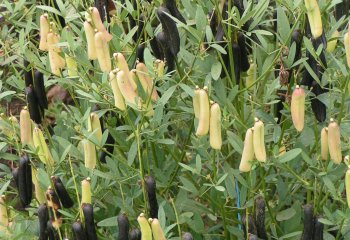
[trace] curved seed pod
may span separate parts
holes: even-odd
[[[53,225],[53,221],[51,220],[49,220],[47,224],[47,230],[49,238],[49,240],[58,240],[59,238],[58,234],[55,229]]]
[[[128,79],[128,73],[125,72],[121,70],[113,73],[116,73],[116,75],[119,88],[124,98],[126,103],[134,105],[139,108],[140,108],[140,101],[138,96],[134,89],[132,87]]]
[[[180,38],[178,30],[175,21],[168,16],[167,14],[171,14],[167,8],[163,7],[159,7],[157,11],[157,15],[160,21],[168,43],[169,44],[170,52],[175,56],[176,56],[180,49]]]
[[[119,214],[117,218],[119,232],[118,236],[118,240],[129,240],[129,230],[130,226],[128,218],[126,214],[124,213],[120,214]]]
[[[79,220],[75,222],[72,225],[72,229],[74,236],[74,240],[86,240],[87,238],[85,230],[81,221]]]
[[[222,145],[221,126],[221,112],[219,104],[215,103],[211,105],[210,112],[210,138],[210,146],[214,149],[220,150]]]
[[[239,169],[241,172],[248,172],[251,170],[253,159],[254,161],[254,153],[253,134],[253,129],[251,128],[249,128],[246,133],[244,142],[244,146],[242,154],[242,156],[240,164]]]
[[[44,77],[42,73],[40,71],[36,70],[35,72],[34,83],[34,91],[37,97],[39,105],[44,109],[48,109],[48,102],[47,98],[46,93],[44,82]]]
[[[48,14],[44,14],[40,16],[40,36],[39,49],[43,51],[48,51],[47,35],[48,35],[50,27],[48,19]]]
[[[151,42],[149,42],[154,56],[155,56],[156,59],[164,59],[164,55],[162,49],[157,40],[156,37],[154,37],[149,41]]]
[[[148,95],[150,95],[151,94],[151,97],[153,101],[157,101],[158,99],[158,94],[156,88],[153,83],[153,81],[150,76],[147,68],[145,64],[141,62],[138,62],[136,66],[136,72],[139,79],[143,88],[147,94]],[[153,87],[153,91],[152,89]],[[151,92],[152,91],[152,95]]]
[[[0,232],[4,232],[3,233],[7,232],[7,227],[9,224],[7,209],[6,205],[5,204],[5,195],[1,195],[3,196],[0,196]]]
[[[30,87],[26,87],[25,92],[27,104],[30,115],[30,117],[35,123],[40,124],[42,121],[42,114],[41,114],[37,98],[37,96],[36,96],[32,86],[28,86]]]
[[[158,219],[156,218],[152,219],[151,217],[149,220],[149,222],[151,225],[152,232],[154,240],[166,240],[164,233],[160,225],[160,223]]]
[[[33,131],[33,140],[34,146],[37,150],[37,154],[39,158],[43,163],[52,167],[54,165],[54,161],[51,154],[49,149],[45,141],[45,139],[41,130],[37,127],[35,127]]]
[[[316,38],[320,37],[322,35],[323,31],[321,15],[319,7],[317,0],[305,0],[305,5],[307,12],[311,32],[313,37]]]
[[[192,233],[186,232],[185,232],[182,237],[183,240],[193,240],[194,239],[191,234]]]
[[[209,104],[209,100],[207,92],[205,89],[200,89],[199,92],[199,110],[200,108],[199,115],[199,120],[197,129],[196,134],[198,136],[202,136],[207,134],[209,130],[209,123],[210,115]]]
[[[129,234],[129,240],[141,240],[142,235],[140,229],[136,228],[135,228],[131,230]]]
[[[18,168],[13,168],[12,171],[12,175],[14,180],[16,184],[17,189],[19,187],[18,180]]]
[[[46,204],[44,203],[40,205],[37,212],[39,221],[39,240],[47,240],[48,238],[47,227],[47,223],[49,220],[49,212]]]
[[[193,101],[193,105],[194,113],[196,118],[199,118],[200,114],[200,105],[199,100],[200,90],[198,86],[197,85],[194,91]]]
[[[29,62],[26,60],[24,60],[24,74],[25,86],[28,87],[31,85],[33,85],[33,71],[32,67],[31,67]]]
[[[304,221],[304,227],[302,237],[301,239],[304,240],[308,240],[312,239],[313,235],[314,227],[314,219],[313,210],[313,206],[309,204],[308,204],[304,206],[304,218],[303,223]]]
[[[348,168],[347,172],[346,170],[345,181],[346,195],[348,207],[350,208],[350,168]]]
[[[19,163],[18,172],[18,187],[20,199],[22,203],[23,207],[25,207],[29,205],[32,199],[32,172],[31,168],[30,161],[27,155],[23,155],[20,159]]]
[[[144,61],[144,51],[146,46],[145,43],[140,44],[137,48],[136,53],[136,60],[143,63]]]
[[[61,69],[63,69],[65,65],[65,60],[59,54],[61,51],[59,46],[56,45],[59,43],[59,36],[56,34],[52,32],[49,32],[49,33],[47,36],[48,45],[49,49],[49,59],[51,70],[52,73],[58,76],[60,76],[61,72]]]
[[[253,135],[253,139],[254,153],[257,160],[261,162],[266,162],[266,153],[264,137],[264,123],[260,120],[257,118],[255,118],[255,121]]]
[[[116,62],[118,69],[124,71],[126,73],[130,73],[130,72],[127,61],[122,53],[114,53],[113,56]],[[127,79],[127,84],[131,85],[131,88],[136,91],[137,87],[137,83],[134,80],[130,74],[128,74]]]
[[[78,74],[77,67],[78,69],[77,61],[75,60],[73,56],[69,56],[68,54],[65,54],[65,59],[67,66],[68,76],[71,77],[77,77],[78,75]]]
[[[119,110],[124,111],[126,108],[125,102],[122,94],[119,88],[116,76],[114,73],[114,71],[111,71],[109,75],[110,85],[111,83],[112,90],[114,97],[114,101],[115,105]]]
[[[339,31],[337,30],[335,30],[331,36],[331,40],[329,40],[327,44],[327,48],[326,51],[330,53],[332,53],[335,49],[337,45],[338,39],[340,35]]]
[[[299,85],[297,85],[295,90],[293,91],[291,101],[291,114],[293,123],[296,130],[300,132],[303,130],[304,126],[305,105],[305,92],[303,88],[299,87]]]
[[[159,59],[158,59],[156,60],[155,60],[154,64],[157,75],[157,77],[162,77],[164,74],[165,62]]]
[[[255,199],[255,220],[257,231],[257,236],[261,239],[267,240],[268,239],[265,226],[265,201],[263,197],[261,196],[260,196]]]
[[[21,141],[22,145],[28,145],[33,146],[33,145],[32,126],[29,112],[27,109],[27,107],[25,107],[21,110],[20,115],[20,131]]]
[[[106,72],[107,72],[111,71],[112,65],[111,67],[111,62],[109,50],[108,43],[105,39],[102,32],[96,32],[95,30],[95,45],[96,49],[97,57],[100,67],[101,71]]]
[[[315,220],[315,224],[313,236],[313,240],[323,240],[323,231],[324,227],[323,223],[319,221],[319,218],[316,218]]]
[[[171,72],[175,70],[175,58],[170,49],[168,41],[164,32],[159,32],[156,37],[157,43],[158,41],[161,46],[165,57],[165,61],[167,66],[167,73]]]
[[[85,226],[88,240],[97,240],[97,236],[95,227],[93,211],[93,207],[91,204],[85,203],[83,205],[82,203],[82,208],[85,220]]]
[[[51,178],[54,184],[54,187],[61,202],[63,207],[66,208],[71,208],[74,204],[74,203],[68,192],[62,182],[60,178],[56,176],[51,176]]]
[[[88,203],[86,204],[91,204],[92,202],[91,197],[92,199],[91,194],[92,196],[91,191],[91,186],[90,182],[91,180],[89,177],[85,179],[81,182],[82,186],[82,195],[81,204]]]
[[[174,0],[165,0],[165,4],[166,8],[170,11],[171,15],[176,18],[183,23],[186,24],[186,20],[185,19],[178,9],[176,5],[176,1]]]
[[[335,163],[338,164],[342,162],[341,144],[340,135],[340,130],[339,125],[336,123],[332,117],[328,126],[328,140],[329,152],[331,160]]]
[[[105,150],[109,153],[107,153],[104,151],[101,152],[99,156],[99,161],[103,163],[106,163],[106,158],[107,154],[111,155],[113,154],[115,141],[113,137],[109,132],[108,135],[106,142],[104,146]]]
[[[344,43],[346,55],[347,63],[348,67],[350,67],[350,43],[349,32],[346,32],[344,36]]]
[[[87,41],[87,47],[88,57],[90,60],[94,60],[97,59],[97,52],[95,44],[95,33],[92,25],[90,21],[85,21],[84,24],[84,29]]]
[[[254,219],[251,215],[248,215],[248,218],[245,214],[242,218],[242,222],[244,234],[245,238],[243,239],[247,239],[247,233],[257,235],[257,232],[255,224]]]
[[[91,13],[91,19],[95,27],[98,31],[102,33],[102,35],[106,42],[109,42],[112,38],[112,36],[107,30],[103,24],[101,19],[100,14],[97,8],[95,7],[91,7],[93,8],[89,8],[89,12]]]
[[[255,63],[251,63],[249,68],[247,72],[246,83],[246,87],[248,88],[254,84],[255,80],[256,69],[256,65]],[[252,89],[254,88],[249,88]]]
[[[144,240],[152,240],[152,233],[151,228],[146,218],[145,217],[144,213],[141,213],[137,219],[138,222],[140,226],[141,232],[141,239]]]
[[[88,131],[90,132],[94,132],[94,135],[96,139],[100,144],[102,140],[102,134],[103,136],[101,124],[99,117],[96,113],[97,112],[93,112],[89,114],[91,115],[90,116],[88,120]]]
[[[294,62],[298,61],[301,57],[301,52],[302,42],[303,36],[300,30],[301,29],[295,29],[292,35],[291,42],[296,44],[296,48],[295,53]]]
[[[52,188],[53,187],[49,186],[47,191],[46,192],[47,205],[55,211],[58,211],[56,210],[61,209],[61,205],[59,201],[59,199],[56,193]],[[58,214],[58,212],[55,213]]]
[[[318,99],[317,96],[319,95],[328,91],[328,90],[322,88],[317,82],[318,81],[313,81],[311,90],[316,96],[317,97],[312,98],[311,100],[311,104],[312,110],[318,122],[324,122],[326,119],[327,112],[327,108],[325,104]]]
[[[156,196],[156,182],[153,176],[146,176],[144,180],[147,193],[149,206],[150,210],[150,214],[151,218],[158,218],[158,204]],[[142,232],[142,229],[141,230]]]
[[[244,35],[242,32],[238,32],[238,36],[237,41],[238,39],[238,45],[240,49],[240,67],[241,71],[246,72],[250,67],[249,59],[248,55],[249,55],[246,48],[246,40]]]
[[[38,174],[36,169],[34,168],[32,168],[32,179],[35,189],[35,196],[37,200],[40,204],[42,204],[46,202],[46,198],[44,190],[41,187],[38,180]]]
[[[96,152],[95,145],[90,141],[86,139],[84,139],[82,143],[83,144],[84,152],[84,157],[85,167],[90,169],[94,169],[96,166]]]
[[[328,128],[326,127],[324,127],[321,132],[321,159],[324,160],[328,160],[329,151],[328,140]]]

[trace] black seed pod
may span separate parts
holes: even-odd
[[[48,209],[46,204],[45,203],[40,205],[37,212],[39,221],[39,240],[47,240],[48,238],[47,224],[49,220],[49,214]]]
[[[63,207],[66,208],[71,208],[74,204],[74,203],[72,199],[67,191],[60,178],[56,176],[52,176],[51,178],[54,184],[54,187],[61,202]]]
[[[157,42],[156,37],[155,37],[150,40],[150,44],[153,54],[157,60],[158,59],[164,60],[164,55],[161,47],[159,43]]]
[[[138,60],[140,62],[144,62],[144,56],[145,44],[143,43],[141,44],[137,47],[136,56],[136,60]]]
[[[175,21],[168,16],[167,14],[171,14],[167,8],[163,7],[159,7],[157,11],[157,14],[162,26],[162,28],[169,46],[170,52],[175,56],[176,56],[180,49],[180,38],[178,30]]]
[[[171,71],[175,70],[175,59],[172,53],[171,52],[164,32],[159,32],[156,37],[157,40],[160,44],[163,50],[165,57],[167,68],[167,73],[171,72]]]
[[[42,115],[39,106],[37,97],[33,89],[32,85],[28,86],[30,87],[26,87],[25,92],[27,104],[31,119],[36,123],[39,124],[42,122]]]
[[[255,224],[254,219],[251,215],[248,215],[248,220],[245,214],[242,218],[242,222],[243,228],[245,239],[247,239],[247,232],[251,234],[257,235],[257,232]]]
[[[60,205],[59,199],[55,191],[50,186],[46,192],[46,197],[48,201],[48,206],[55,210],[55,211],[61,208],[61,203]]]
[[[77,221],[72,224],[72,230],[74,234],[74,240],[86,240],[87,238],[86,233],[82,224],[80,220]]]
[[[193,240],[193,238],[191,234],[192,233],[186,232],[185,232],[182,237],[183,240]]]
[[[42,73],[40,71],[36,70],[35,72],[34,85],[34,90],[36,97],[37,95],[38,102],[41,108],[46,109],[48,109],[48,102],[46,94],[46,92],[44,84],[44,77]]]
[[[323,231],[324,227],[323,223],[320,222],[318,217],[317,219],[316,217],[315,221],[315,225],[314,229],[313,240],[323,240]]]
[[[248,70],[250,66],[247,49],[246,48],[246,42],[244,34],[240,32],[238,32],[238,39],[237,37],[239,47],[240,49],[240,65],[241,71],[245,72],[248,71]]]
[[[122,213],[123,214],[119,214],[117,218],[118,226],[119,229],[118,240],[129,240],[129,229],[130,227],[128,218],[126,214]]]
[[[317,61],[316,60],[307,49],[306,53],[306,57],[308,58],[307,62],[312,70],[313,70],[316,75],[320,75]],[[301,85],[304,85],[310,87],[312,86],[312,83],[314,80],[312,76],[305,67],[304,71],[303,76],[301,83]]]
[[[265,201],[263,197],[261,196],[260,196],[256,198],[255,203],[255,220],[257,231],[257,236],[261,239],[267,240],[268,239],[265,226]]]
[[[301,240],[308,240],[312,239],[313,236],[314,224],[313,206],[308,204],[304,206],[304,228]]]
[[[295,55],[294,60],[294,62],[298,61],[301,57],[301,53],[302,39],[303,36],[302,35],[300,29],[297,29],[293,32],[291,42],[294,43],[295,43],[296,47]]]
[[[141,236],[142,236],[140,229],[136,228],[135,228],[131,230],[129,234],[129,240],[141,240]]]
[[[316,97],[311,99],[311,104],[312,110],[318,122],[324,122],[326,118],[327,113],[327,109],[325,104],[318,99],[317,96],[327,91],[321,87],[316,81],[313,81],[312,86],[312,90],[311,90],[316,96]]]
[[[57,232],[53,226],[53,224],[52,220],[49,220],[47,223],[47,230],[49,238],[49,240],[59,240],[59,236]]]
[[[88,240],[97,240],[97,235],[95,227],[93,211],[93,207],[92,205],[87,203],[83,203],[82,208],[85,220],[85,226]]]
[[[30,204],[30,203],[32,199],[32,180],[31,167],[30,162],[28,156],[25,155],[20,158],[18,170],[18,189],[21,202],[23,206],[24,207],[25,207]]]
[[[108,23],[110,22],[109,11],[109,7],[108,0],[95,0],[95,6],[98,10],[102,21],[103,22],[107,21]]]
[[[176,5],[176,1],[174,0],[165,0],[165,5],[166,7],[170,12],[173,17],[177,18],[177,19],[185,24],[186,24],[186,20],[185,19],[182,15],[178,9]]]
[[[109,132],[108,135],[106,142],[104,146],[105,150],[111,155],[112,155],[114,150],[114,146],[115,140]],[[101,151],[99,157],[100,162],[105,163],[106,163],[106,159],[107,153],[105,151]]]
[[[32,67],[28,66],[31,64],[26,60],[24,60],[24,74],[25,86],[28,87],[31,85],[33,85],[33,72]]]
[[[145,179],[145,184],[148,197],[149,206],[150,210],[150,217],[153,218],[158,218],[158,204],[156,196],[156,183],[155,179],[151,176],[146,176]]]

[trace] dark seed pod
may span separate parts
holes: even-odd
[[[13,168],[12,171],[12,175],[15,182],[17,189],[19,187],[18,184],[18,168]]]
[[[94,6],[98,9],[102,22],[103,22],[107,21],[108,23],[110,22],[110,18],[108,12],[109,14],[109,1],[107,0],[95,0],[95,4]]]
[[[40,205],[37,212],[39,221],[39,240],[47,240],[48,238],[47,224],[49,220],[49,212],[46,204],[45,203]]]
[[[80,220],[77,221],[72,224],[72,229],[74,236],[74,240],[86,240],[87,238],[86,233],[82,224]]]
[[[160,44],[162,48],[165,55],[165,57],[167,68],[167,73],[171,72],[171,71],[175,70],[175,59],[172,53],[171,52],[164,32],[159,32],[156,37],[157,40]]]
[[[31,85],[33,85],[33,72],[32,67],[28,66],[31,64],[26,60],[24,60],[24,74],[25,86],[28,87]]]
[[[109,132],[108,135],[106,142],[104,146],[105,150],[111,155],[112,155],[114,150],[114,146],[115,140]],[[105,151],[101,151],[99,157],[100,162],[105,163],[106,163],[106,159],[107,153]]]
[[[85,226],[88,240],[97,240],[97,235],[95,227],[93,211],[93,207],[92,205],[87,203],[83,203],[82,208],[85,220]]]
[[[151,176],[146,176],[145,179],[145,184],[148,197],[149,206],[150,210],[150,217],[153,218],[158,218],[158,204],[156,196],[156,183],[155,179]]]
[[[129,240],[141,240],[141,236],[142,236],[140,229],[136,228],[135,228],[131,230],[129,234]]]
[[[176,5],[176,1],[174,0],[165,0],[165,4],[166,8],[170,11],[171,15],[176,18],[183,23],[186,24],[186,20],[185,19],[182,15],[178,9]]]
[[[295,55],[294,60],[294,62],[298,61],[301,57],[301,51],[302,41],[302,37],[303,37],[301,32],[300,29],[296,29],[293,33],[292,35],[292,39],[291,40],[292,44],[295,43],[296,47]]]
[[[50,219],[47,223],[47,229],[49,240],[58,240],[60,239],[58,234],[54,227],[53,226],[53,221],[51,220]]]
[[[193,238],[191,234],[192,233],[186,232],[185,232],[182,237],[183,240],[193,240]]]
[[[52,176],[51,178],[54,184],[54,187],[61,202],[63,207],[66,208],[71,208],[74,204],[74,203],[72,199],[67,191],[60,178],[56,176]]]
[[[130,227],[128,218],[126,214],[122,213],[123,214],[119,214],[117,218],[118,226],[119,229],[118,240],[129,240],[129,229]]]
[[[24,207],[25,207],[30,204],[30,203],[32,199],[32,182],[31,167],[30,162],[28,156],[25,155],[20,158],[18,170],[18,189],[21,202],[23,206]]]
[[[314,71],[316,75],[320,75],[317,61],[316,60],[307,49],[306,53],[306,57],[308,58],[307,62],[312,70]],[[314,80],[312,76],[305,67],[304,71],[303,76],[301,83],[301,85],[305,85],[306,86],[311,87]]]
[[[316,52],[317,50],[321,44],[323,44],[323,48],[319,56],[319,58],[322,64],[322,67],[326,68],[327,67],[327,63],[325,55],[325,50],[327,46],[327,40],[323,31],[323,35],[317,39],[312,38],[311,41]]]
[[[255,222],[257,230],[257,236],[261,239],[267,240],[268,239],[265,226],[265,201],[263,197],[261,196],[260,196],[255,199]]]
[[[315,81],[313,81],[312,86],[312,90],[311,90],[316,96],[316,97],[311,99],[311,104],[312,110],[318,122],[324,122],[326,118],[327,113],[327,109],[325,104],[318,99],[317,96],[327,91],[325,90],[323,90],[321,86]]]
[[[244,34],[240,32],[238,32],[238,43],[240,50],[240,65],[241,71],[245,72],[248,71],[248,70],[250,66],[249,58],[248,57],[248,53],[246,47],[246,42]]]
[[[323,223],[320,222],[318,217],[317,219],[316,217],[315,221],[315,225],[314,229],[313,240],[323,240],[323,231],[324,227]]]
[[[159,59],[164,60],[164,55],[161,47],[159,43],[157,42],[156,37],[155,37],[150,40],[150,44],[153,54],[156,59]]]
[[[176,56],[180,49],[180,38],[178,30],[175,21],[168,16],[167,14],[171,14],[167,8],[163,7],[159,7],[157,11],[157,14],[162,26],[162,28],[165,34],[166,39],[168,43],[170,51],[173,55],[174,56]]]
[[[308,240],[312,239],[313,236],[314,224],[313,205],[308,204],[304,206],[304,228],[301,240]]]
[[[243,228],[245,239],[247,239],[247,232],[251,234],[257,235],[257,232],[255,224],[254,219],[251,215],[248,215],[248,220],[245,214],[242,218],[242,222]]]
[[[55,210],[55,211],[61,208],[61,203],[60,205],[59,199],[55,191],[50,186],[46,192],[46,197],[48,201],[48,206]]]
[[[26,87],[25,92],[27,104],[31,119],[36,123],[39,124],[42,122],[42,115],[39,106],[37,97],[33,89],[32,85],[28,86],[30,87]]]
[[[46,94],[46,92],[44,84],[44,77],[42,73],[40,71],[36,70],[35,72],[34,85],[34,90],[35,94],[37,97],[39,105],[44,109],[48,109],[48,102]]]
[[[141,44],[137,47],[136,56],[136,60],[138,60],[140,62],[144,62],[144,56],[145,44],[143,43]]]

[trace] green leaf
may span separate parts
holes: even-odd
[[[97,223],[97,226],[102,227],[110,227],[119,225],[117,223],[117,216],[114,217],[111,217],[103,220]]]
[[[207,24],[207,18],[201,6],[199,5],[197,5],[196,15],[195,17],[197,30],[200,31],[201,35],[203,35],[205,28]]]
[[[286,209],[278,213],[277,212],[276,219],[278,221],[284,221],[289,219],[293,217],[296,213],[296,212],[294,208],[290,208]]]
[[[279,158],[279,162],[281,163],[285,163],[290,161],[294,159],[300,155],[302,151],[302,149],[298,148],[297,149],[293,149],[287,152],[280,157]]]
[[[288,37],[290,30],[290,24],[288,18],[285,13],[284,9],[280,6],[278,6],[277,9],[277,23],[274,24],[277,24],[277,30],[282,40],[282,43],[286,45],[287,43]]]
[[[211,75],[214,80],[218,80],[220,76],[222,70],[222,66],[220,62],[218,61],[217,61],[212,65],[211,70]]]

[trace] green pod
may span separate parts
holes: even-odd
[[[144,213],[141,213],[137,219],[138,222],[140,226],[141,232],[141,239],[144,240],[152,240],[152,233],[151,228],[149,224],[149,223],[145,217]]]

